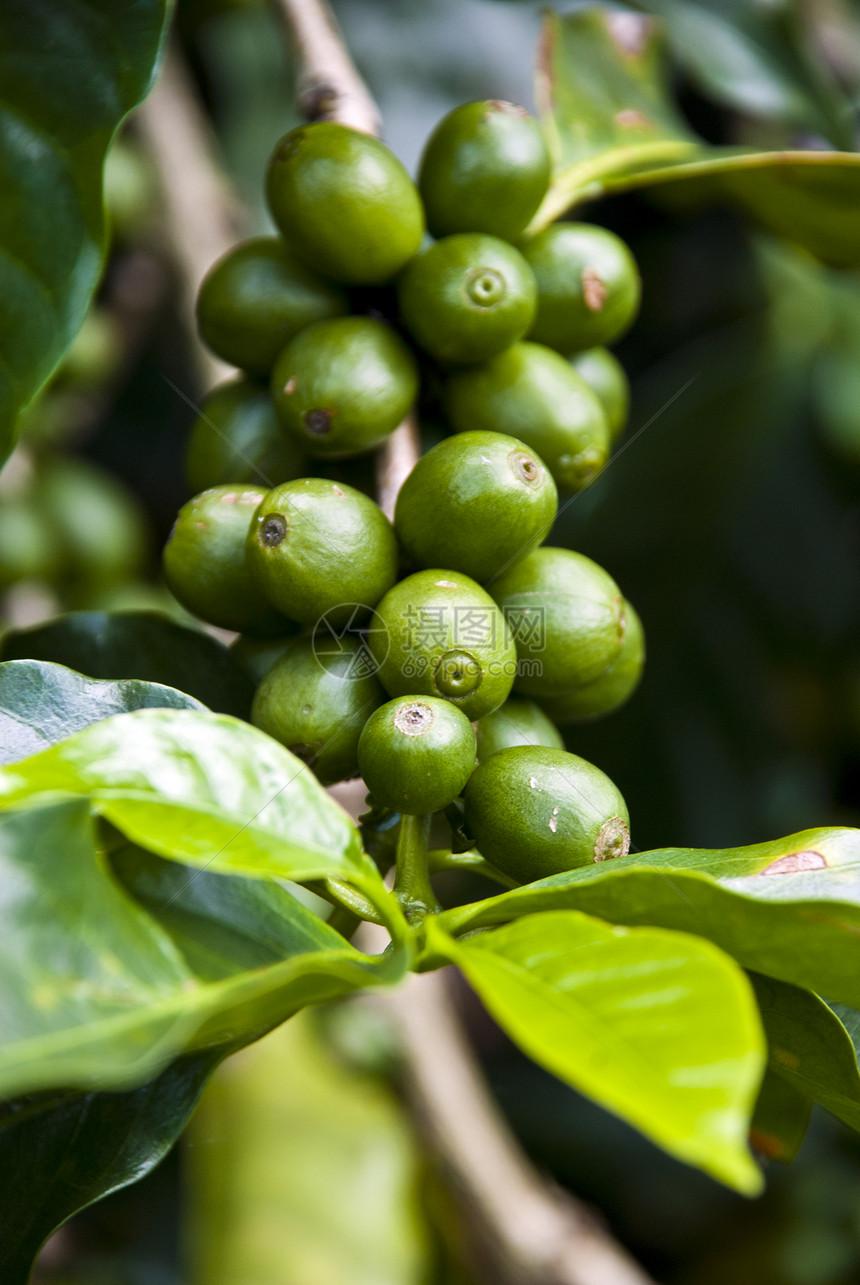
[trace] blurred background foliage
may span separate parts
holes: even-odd
[[[618,351],[634,382],[632,423],[611,466],[591,488],[565,505],[554,538],[605,564],[643,616],[650,652],[642,689],[619,715],[569,732],[568,745],[606,770],[627,795],[638,848],[748,844],[818,824],[860,823],[860,279],[823,268],[798,250],[755,233],[728,211],[646,194],[608,200],[586,212],[630,241],[645,279],[643,314]],[[205,1096],[186,1145],[148,1178],[78,1218],[47,1246],[36,1279],[56,1285],[453,1285],[473,1280],[464,1248],[463,1211],[399,1104],[397,1049],[366,1003],[352,1003],[296,1020],[225,1066]],[[28,414],[19,449],[0,475],[0,599],[5,625],[30,625],[65,609],[159,608],[187,621],[158,579],[158,551],[184,499],[183,448],[193,412],[171,384],[199,398],[193,339],[183,332],[153,173],[133,122],[109,157],[106,190],[113,242],[104,281],[83,329],[55,379]],[[770,1167],[767,1195],[750,1204],[679,1164],[519,1056],[465,992],[460,1000],[491,1082],[523,1143],[537,1163],[600,1210],[619,1236],[666,1285],[849,1285],[860,1280],[860,1142],[818,1111],[796,1164]],[[759,146],[855,147],[860,68],[860,5],[846,0],[651,0],[637,5],[667,20],[678,100],[696,130],[709,141]],[[539,31],[539,3],[517,0],[338,0],[334,6],[356,60],[381,104],[388,142],[411,168],[437,118],[460,101],[489,96],[531,103],[531,54]],[[177,30],[252,231],[267,228],[260,180],[272,142],[296,121],[288,60],[267,6],[257,0],[178,0]]]

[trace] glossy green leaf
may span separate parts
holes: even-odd
[[[0,805],[16,804],[48,791],[86,795],[95,809],[134,842],[163,856],[217,871],[302,880],[337,876],[373,880],[386,897],[374,865],[362,854],[356,826],[319,784],[307,766],[263,732],[239,720],[203,711],[148,709],[120,715],[96,723],[39,754],[0,770]]]
[[[544,129],[554,160],[554,177],[548,193],[530,228],[542,227],[583,201],[632,188],[683,182],[690,199],[740,205],[770,231],[801,244],[830,263],[841,265],[860,264],[860,223],[855,216],[860,194],[860,154],[849,152],[807,151],[754,151],[744,148],[712,148],[697,138],[675,108],[669,93],[661,27],[652,17],[588,5],[562,17],[551,12],[545,20],[537,71],[536,96]]]
[[[413,1131],[391,1090],[378,1080],[349,1069],[324,1046],[310,1014],[298,1017],[226,1064],[208,1086],[192,1124],[183,1169],[186,1180],[189,1285],[271,1285],[275,1282],[318,1282],[323,1285],[422,1285],[427,1280],[428,1244],[420,1216],[419,1195],[422,1167]]]
[[[669,849],[640,853],[571,871],[444,914],[444,925],[457,931],[501,922],[536,911],[576,908],[616,923],[657,925],[694,933],[711,940],[750,969],[803,986],[846,1003],[860,1006],[860,830],[823,828],[748,847],[720,850]]]
[[[101,271],[105,233],[102,206],[102,170],[107,147],[122,118],[147,92],[160,48],[167,15],[167,0],[4,0],[0,49],[0,184],[4,193],[0,219],[0,423],[0,464],[8,453],[17,415],[49,377],[78,330]]]
[[[199,702],[179,691],[162,685],[132,680],[92,680],[61,665],[41,661],[21,660],[0,663],[0,764],[11,763],[31,755],[92,723],[121,712],[142,708],[201,708]]]
[[[765,1047],[751,987],[733,960],[698,937],[655,929],[628,929],[609,925],[574,911],[529,915],[505,927],[455,943],[430,921],[427,947],[458,965],[497,1021],[530,1057],[582,1092],[632,1124],[672,1154],[750,1195],[761,1189],[761,1176],[746,1147],[749,1122],[765,1063]]]
[[[45,1239],[73,1213],[146,1175],[168,1152],[187,1122],[204,1083],[223,1054],[213,1051],[181,1058],[148,1083],[132,1091],[34,1095],[0,1105],[0,1277],[6,1285],[27,1285],[32,1263]]]
[[[848,1009],[836,1010],[811,992],[764,976],[752,975],[752,980],[768,1040],[770,1067],[794,1088],[813,1099],[854,1129],[860,1130],[860,1068],[857,1063],[860,1046],[860,1014]]]
[[[854,145],[851,107],[827,66],[816,57],[814,42],[804,28],[798,5],[792,0],[774,5],[749,4],[749,0],[639,0],[637,7],[661,18],[672,54],[703,92],[722,104],[820,135],[837,147],[851,149]]]
[[[814,1100],[806,1092],[784,1079],[768,1066],[757,1098],[750,1129],[750,1142],[754,1150],[764,1157],[786,1163],[793,1161],[799,1152],[807,1132]]]
[[[273,958],[267,963],[259,953],[250,968],[242,958],[232,972],[222,966],[230,956],[221,931],[221,976],[209,966],[196,973],[179,937],[171,935],[132,898],[110,871],[86,799],[68,799],[9,811],[0,816],[0,885],[4,890],[0,921],[0,1021],[5,1036],[0,1053],[0,1096],[10,1096],[53,1088],[131,1088],[146,1082],[182,1053],[220,1048],[250,1040],[306,1005],[337,997],[360,987],[398,980],[405,966],[401,951],[377,958],[362,955],[281,889],[270,908],[265,943]],[[196,905],[198,873],[184,870],[185,883],[173,892],[180,909]],[[197,919],[230,921],[227,905],[215,910],[211,901]],[[287,923],[279,930],[271,921],[278,916]]]
[[[187,693],[217,712],[249,718],[254,684],[224,645],[200,630],[184,626],[157,611],[128,612],[74,612],[30,629],[7,632],[0,644],[0,658],[6,660],[30,658],[56,662],[96,679],[136,679],[163,684]]]

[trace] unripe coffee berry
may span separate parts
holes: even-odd
[[[262,593],[287,616],[302,623],[314,624],[325,614],[333,626],[343,625],[374,606],[396,579],[398,555],[397,544],[392,525],[373,501],[349,486],[313,478],[290,482],[262,495],[248,534],[248,565]]]
[[[523,253],[535,275],[538,287],[538,311],[529,338],[566,354],[615,341],[630,327],[638,311],[641,287],[637,266],[627,244],[607,229],[584,223],[558,223],[547,228],[523,244]]]
[[[532,273],[519,251],[497,238],[474,233],[453,235],[436,242],[413,258],[398,279],[398,301],[403,321],[417,343],[440,363],[461,364],[483,361],[522,338],[529,329],[535,316],[537,290]]]
[[[318,122],[298,127],[283,137],[275,148],[268,167],[266,186],[269,208],[284,237],[302,259],[325,277],[352,285],[381,284],[391,279],[418,250],[425,226],[420,197],[405,168],[387,147],[375,138],[334,122]]]
[[[475,771],[464,791],[465,825],[484,858],[517,882],[525,883],[626,854],[629,849],[629,818],[625,801],[614,783],[599,768],[564,750],[520,746],[501,750],[487,758]]]
[[[376,628],[368,637],[369,646],[379,666],[379,676],[386,690],[393,696],[412,694],[443,697],[458,706],[471,721],[502,705],[510,690],[516,669],[516,650],[509,628],[492,599],[474,580],[454,571],[426,570],[407,577],[388,591],[376,610]]]
[[[400,813],[416,815],[438,812],[460,795],[475,765],[475,734],[467,717],[447,700],[424,695],[393,699],[376,710],[365,724],[358,746],[358,762],[361,774],[375,802]]]
[[[596,394],[603,408],[612,443],[616,442],[623,432],[628,418],[630,397],[629,382],[620,361],[605,347],[595,347],[573,355],[570,359],[572,365]]]
[[[559,354],[538,344],[520,342],[481,365],[453,373],[445,384],[445,403],[452,426],[459,432],[479,430],[500,432],[518,438],[542,458],[560,489],[575,491],[589,484],[608,461],[610,440],[606,420],[598,398],[585,381]]]
[[[395,529],[402,545],[417,567],[441,564],[455,569],[480,582],[486,582],[547,537],[557,511],[557,491],[552,477],[537,455],[516,439],[497,433],[481,431],[462,433],[442,441],[421,457],[404,483],[398,495],[395,512]]]
[[[624,600],[624,636],[621,648],[612,662],[599,676],[583,686],[568,691],[556,693],[546,700],[546,707],[556,721],[562,724],[589,721],[609,714],[620,708],[632,695],[641,679],[645,658],[645,640],[641,621],[630,603]]]
[[[436,238],[458,232],[482,232],[510,240],[516,239],[530,221],[547,191],[550,175],[550,159],[540,126],[523,108],[505,101],[485,100],[461,105],[453,110],[436,126],[425,148],[420,167],[419,184],[430,230]]]
[[[535,702],[511,696],[502,706],[479,720],[476,725],[478,761],[482,762],[495,752],[515,746],[540,746],[564,750],[564,740],[552,720]]]
[[[190,487],[195,493],[217,485],[240,482],[275,485],[306,474],[306,460],[300,445],[285,433],[278,420],[268,390],[249,379],[239,378],[217,386],[202,402],[199,413],[192,426],[186,449],[186,473]]]
[[[344,458],[372,450],[387,438],[407,415],[418,393],[418,373],[414,357],[402,339],[386,324],[370,317],[345,317],[323,322],[307,328],[284,349],[273,368],[271,388],[276,413],[288,434],[310,455],[321,458]]]
[[[218,357],[258,377],[266,377],[279,352],[291,338],[312,323],[347,312],[346,296],[335,286],[320,279],[298,260],[280,237],[261,237],[239,244],[216,262],[202,283],[197,302],[197,319],[201,337]]]
[[[246,560],[246,541],[252,518],[265,493],[263,488],[226,485],[212,488],[196,496],[181,508],[163,553],[164,573],[169,589],[187,610],[214,625],[252,634],[277,635],[290,628],[281,614],[253,582]]]
[[[383,690],[364,659],[364,645],[359,639],[347,636],[340,639],[337,653],[328,647],[321,656],[317,651],[314,639],[305,637],[295,639],[264,676],[257,690],[252,707],[252,722],[308,764],[324,786],[358,775],[357,750],[362,729],[369,715],[386,698]]]
[[[624,600],[616,583],[601,567],[583,555],[564,548],[541,547],[515,563],[488,587],[514,633],[520,661],[515,686],[518,693],[548,702],[549,710],[556,695],[593,681],[617,658],[623,644],[625,623]]]

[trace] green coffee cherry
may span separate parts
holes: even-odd
[[[277,484],[304,475],[307,471],[305,457],[299,445],[283,431],[267,389],[246,378],[240,378],[219,385],[206,397],[192,426],[186,449],[186,475],[191,489],[196,492],[230,482]]]
[[[0,506],[0,591],[24,580],[51,580],[60,573],[62,566],[62,545],[54,521],[46,520],[44,509],[25,495],[3,496]]]
[[[612,662],[598,677],[581,687],[554,695],[546,701],[546,707],[556,721],[563,724],[588,721],[608,714],[620,708],[632,695],[641,679],[645,658],[645,639],[641,622],[631,603],[624,601],[624,638],[621,648]]]
[[[510,240],[516,239],[530,221],[547,191],[550,175],[550,158],[539,125],[523,108],[508,102],[490,100],[463,104],[452,111],[437,125],[426,146],[420,166],[419,185],[431,233],[437,237],[456,232],[482,232]]]
[[[549,710],[556,694],[582,686],[599,677],[618,657],[624,638],[624,601],[616,582],[595,563],[583,555],[563,548],[540,547],[514,564],[489,586],[515,636],[519,660],[515,689],[526,696],[547,700]]]
[[[538,287],[538,312],[529,338],[566,354],[616,341],[629,327],[637,314],[640,300],[641,284],[636,263],[627,245],[611,231],[590,224],[561,223],[550,226],[523,245],[523,253],[535,275]]]
[[[359,606],[367,610],[375,606],[396,579],[398,554],[393,527],[372,499],[346,485],[314,478],[292,481],[263,494],[247,536],[248,563],[257,584],[268,600],[291,619],[312,625],[325,614],[333,626],[345,625],[357,615]]]
[[[230,644],[229,651],[255,683],[259,684],[274,664],[288,649],[300,627],[292,622],[285,621],[286,628],[282,636],[274,638],[262,638],[245,635],[240,635]]]
[[[428,247],[409,263],[398,280],[398,302],[403,321],[417,343],[440,363],[461,364],[483,361],[525,336],[535,317],[537,292],[533,274],[520,253],[505,242],[494,237],[473,233],[448,236]]]
[[[520,343],[480,365],[454,373],[447,381],[444,395],[450,422],[456,431],[484,430],[505,433],[522,441],[544,461],[560,489],[575,491],[587,485],[606,464],[609,453],[609,435],[606,419],[598,399],[582,377],[559,354],[535,343]]]
[[[216,262],[202,283],[197,302],[197,320],[201,338],[219,357],[255,376],[266,377],[278,354],[293,336],[312,323],[345,313],[348,307],[345,295],[334,286],[320,279],[301,263],[280,237],[261,237],[239,244]]]
[[[150,539],[145,516],[135,495],[117,479],[91,462],[78,458],[53,455],[40,464],[33,492],[34,510],[38,515],[51,514],[54,557],[61,561],[61,588],[66,605],[89,606],[93,594],[129,581],[138,575],[150,552]]]
[[[470,720],[475,720],[501,705],[510,691],[516,669],[516,649],[509,628],[492,599],[475,581],[457,572],[432,569],[413,574],[391,588],[376,608],[376,629],[367,637],[370,649],[379,667],[379,678],[391,696],[412,694],[442,697],[457,705]]]
[[[319,121],[290,131],[276,146],[268,167],[266,186],[269,207],[277,226],[301,258],[322,275],[347,284],[381,284],[391,279],[419,249],[424,229],[424,216],[418,192],[399,160],[377,139],[336,123]]]
[[[337,656],[327,651],[323,660],[318,658],[313,638],[296,638],[261,680],[252,705],[252,722],[306,762],[324,786],[358,775],[357,749],[362,729],[368,717],[386,698],[383,690],[365,662],[363,645],[358,639],[348,636],[341,639]]]
[[[344,458],[370,451],[382,443],[407,415],[418,393],[417,365],[408,347],[388,325],[370,317],[350,317],[321,322],[303,331],[282,352],[273,369],[271,389],[276,412],[285,429],[310,455],[321,458]]]
[[[252,581],[246,561],[245,549],[250,523],[266,492],[262,488],[223,485],[207,490],[193,498],[180,510],[164,551],[163,562],[165,578],[172,593],[187,610],[212,624],[250,634],[277,635],[288,629],[282,616]]]
[[[628,418],[630,397],[629,381],[621,364],[613,354],[603,347],[595,347],[571,356],[571,363],[597,396],[603,408],[612,443],[616,442],[622,434]]]
[[[559,749],[519,746],[501,750],[479,764],[464,792],[466,826],[484,858],[516,881],[525,883],[626,854],[629,849],[629,818],[625,801],[616,786],[601,770],[583,759]]]
[[[361,774],[375,802],[402,814],[417,815],[440,811],[460,794],[474,768],[476,751],[475,734],[466,715],[444,699],[421,695],[402,697],[388,702],[375,711],[364,726],[358,746],[358,762]]]
[[[553,722],[535,702],[512,697],[496,710],[480,719],[476,725],[478,762],[484,762],[490,755],[513,746],[541,746],[564,750],[564,741]]]
[[[403,548],[419,568],[441,563],[483,583],[545,539],[557,512],[557,489],[545,465],[525,444],[503,434],[471,431],[443,440],[421,457],[399,491],[395,513],[395,528]]]

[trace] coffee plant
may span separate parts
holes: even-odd
[[[456,106],[431,132],[414,180],[385,143],[318,102],[313,118],[275,139],[261,184],[274,232],[241,240],[210,267],[196,298],[201,343],[236,372],[201,396],[184,452],[188,491],[163,550],[163,579],[185,614],[112,610],[104,591],[130,573],[145,541],[135,517],[110,520],[107,486],[49,459],[19,493],[0,500],[0,543],[21,549],[22,569],[3,553],[4,589],[35,575],[53,582],[68,613],[4,635],[0,668],[0,1164],[2,1281],[25,1285],[43,1241],[73,1213],[149,1172],[174,1145],[217,1065],[302,1010],[454,964],[503,1031],[529,1058],[684,1162],[748,1197],[762,1191],[764,1159],[793,1157],[814,1102],[860,1129],[860,841],[856,829],[832,824],[744,847],[640,849],[624,782],[577,752],[592,725],[636,701],[652,619],[628,600],[622,574],[565,545],[565,515],[630,443],[628,377],[612,349],[650,305],[632,252],[591,203],[640,190],[666,208],[731,208],[769,244],[792,243],[805,273],[844,270],[828,289],[847,292],[860,256],[860,161],[839,95],[814,81],[798,121],[828,146],[766,151],[703,142],[673,98],[660,24],[632,10],[589,4],[543,19],[534,115],[512,102],[483,99]],[[115,130],[156,78],[169,13],[160,0],[8,0],[0,58],[2,171],[8,196],[0,220],[0,440],[7,455],[18,424],[68,352],[99,281],[106,244],[102,167]],[[689,57],[688,73],[729,104],[740,90],[719,59]],[[850,383],[850,342],[830,348],[824,397]],[[672,37],[711,8],[651,3]],[[326,788],[361,777],[367,802],[355,821]],[[619,540],[638,541],[620,499],[610,518]],[[396,442],[413,454],[392,482]],[[447,895],[452,871],[475,899]]]

